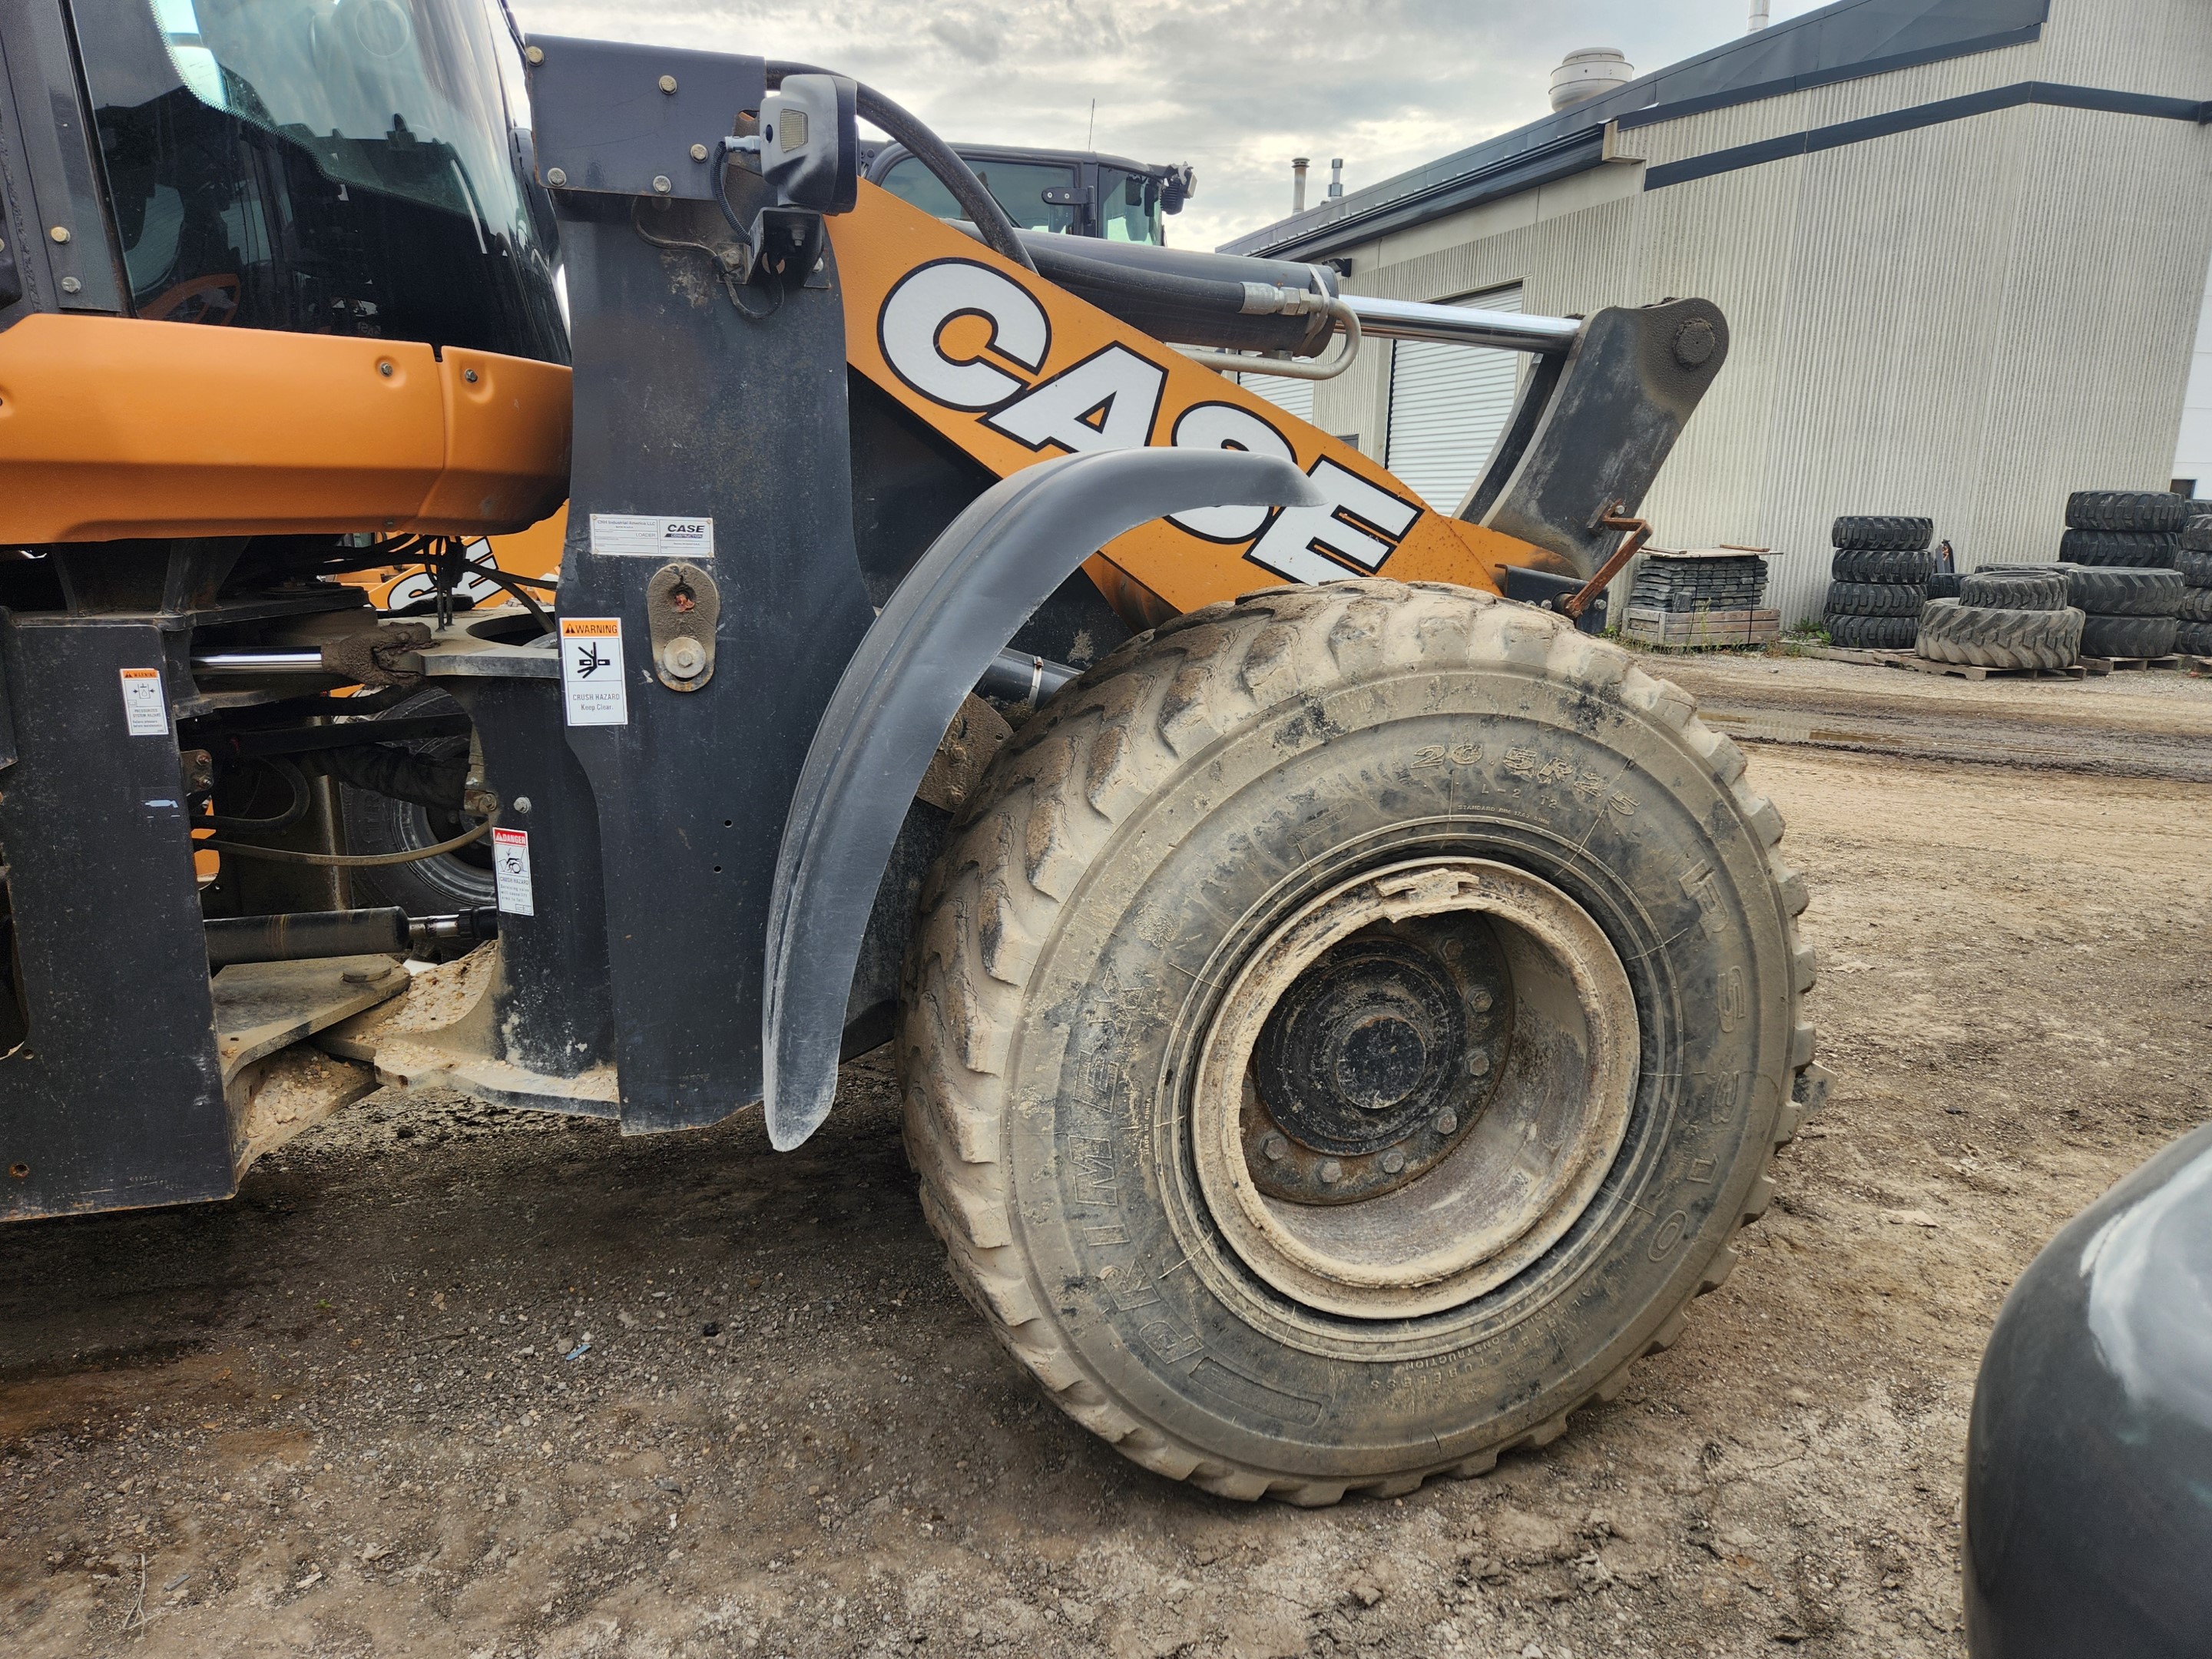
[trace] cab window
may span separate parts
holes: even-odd
[[[1018,228],[1057,233],[1080,234],[1078,177],[1073,166],[969,157],[969,164]],[[951,194],[918,158],[908,155],[894,163],[881,180],[884,188],[936,217],[957,219],[967,216]]]
[[[1099,168],[1101,234],[1108,240],[1159,245],[1164,242],[1161,218],[1159,180],[1151,176],[1109,167]]]

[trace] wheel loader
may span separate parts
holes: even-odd
[[[1633,514],[1727,351],[1725,319],[1695,299],[1554,319],[1361,297],[1319,267],[1018,232],[957,155],[880,92],[803,63],[521,33],[472,0],[0,0],[0,825],[9,936],[0,1106],[0,1206],[15,1219],[228,1197],[253,1158],[380,1084],[427,1084],[659,1133],[761,1108],[775,1148],[796,1146],[832,1111],[841,1060],[890,1046],[924,1210],[981,1315],[1061,1409],[1147,1468],[1226,1495],[1314,1504],[1486,1469],[1504,1449],[1543,1443],[1675,1332],[1768,1200],[1770,1155],[1821,1098],[1780,820],[1686,696],[1577,622],[1648,529]],[[1364,343],[1406,337],[1527,353],[1520,402],[1483,476],[1451,514],[1230,376],[1330,374]],[[493,857],[496,903],[430,915],[357,902],[350,883],[422,854],[349,851],[339,787],[433,804]],[[382,623],[351,577],[526,528],[569,502],[557,589],[513,581],[516,604]],[[964,216],[937,218],[857,177],[863,119],[921,160]],[[430,687],[463,714],[378,719]]]

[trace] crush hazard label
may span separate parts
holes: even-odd
[[[621,623],[618,617],[563,617],[560,621],[563,688],[566,722],[569,726],[627,725],[627,699]]]

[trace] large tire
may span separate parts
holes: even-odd
[[[2184,623],[2212,623],[2212,587],[2189,587],[2184,589],[2173,614]]]
[[[1743,785],[1741,753],[1694,718],[1689,698],[1552,615],[1442,585],[1352,580],[1211,605],[1129,641],[1059,695],[994,757],[924,890],[907,969],[900,1040],[908,1151],[957,1279],[1060,1408],[1146,1468],[1226,1496],[1313,1504],[1487,1469],[1504,1449],[1547,1443],[1575,1407],[1615,1389],[1632,1360],[1674,1340],[1690,1300],[1733,1265],[1728,1237],[1765,1206],[1771,1149],[1793,1133],[1813,1039],[1797,1009],[1814,966],[1795,929],[1804,887],[1774,856],[1779,816]],[[1422,1115],[1389,1152],[1331,1151],[1328,1134],[1388,1120],[1410,1100]],[[1352,1060],[1358,1044],[1425,1022],[1435,1041],[1391,1050],[1395,1096]],[[1537,1208],[1483,1193],[1514,1158],[1490,1142],[1527,1133]],[[1458,1191],[1457,1215],[1498,1218],[1492,1237],[1437,1222]],[[1537,1084],[1571,1027],[1586,1059]],[[1310,1141],[1270,1127],[1270,1099]],[[1331,1178],[1349,1202],[1310,1201]],[[1358,1255],[1339,1278],[1311,1263]]]
[[[2176,552],[2174,567],[2181,574],[2187,586],[2197,588],[2212,588],[2212,550],[2184,549]]]
[[[1935,556],[1925,550],[1842,549],[1836,551],[1832,560],[1832,579],[1847,583],[1893,583],[1923,586],[1934,573]]]
[[[2185,551],[2199,554],[2212,554],[2212,515],[2197,514],[2188,519],[2179,537],[2179,547]]]
[[[1892,550],[1917,551],[1927,548],[1933,535],[1933,521],[1928,518],[1894,516],[1844,516],[1833,520],[1832,545],[1840,550]]]
[[[1924,598],[1959,598],[1964,579],[1962,574],[1954,572],[1937,571],[1929,575],[1924,587]]]
[[[492,906],[496,899],[488,841],[425,860],[350,872],[350,886],[356,906],[397,905],[413,916],[449,915],[462,909]],[[419,850],[458,836],[478,821],[348,785],[338,786],[348,849],[353,854],[377,854]],[[447,692],[430,687],[403,700],[374,718],[412,719],[461,713],[459,704]],[[402,746],[420,757],[441,759],[469,752],[470,738],[463,736],[414,740]]]
[[[2071,607],[2057,611],[1995,609],[1974,606],[1951,600],[1931,601],[1921,615],[1917,654],[1931,660],[2001,669],[2060,669],[2074,662],[2079,653],[2083,614]]]
[[[1957,596],[1966,606],[2030,611],[2052,611],[2064,608],[2069,603],[2069,588],[2068,573],[2049,568],[2037,570],[1982,571],[1965,578]]]
[[[2110,659],[2151,659],[2166,656],[2174,651],[2179,626],[2174,617],[2090,616],[2086,620],[2080,647],[2081,655]]]
[[[2178,553],[2178,536],[2166,532],[2124,532],[2091,529],[2069,528],[2061,538],[2060,561],[2084,565],[2140,568],[2172,568]]]
[[[2190,511],[2189,499],[2169,492],[2135,491],[2077,491],[2069,496],[2065,521],[2069,528],[2124,532],[2178,532],[2183,529]]]
[[[2178,651],[2192,656],[2212,657],[2212,623],[2178,623],[2175,647]]]
[[[1918,616],[1875,617],[1834,614],[1823,618],[1832,644],[1840,648],[1876,650],[1905,650],[1913,647],[1919,626]]]
[[[1826,594],[1825,609],[1830,616],[1917,616],[1926,595],[1919,584],[1890,583],[1861,583],[1832,581]]]
[[[2173,616],[2186,588],[2179,573],[2172,569],[2106,567],[2079,567],[2068,570],[2069,603],[2093,616],[2121,617]]]

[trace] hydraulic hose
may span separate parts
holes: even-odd
[[[1190,343],[1313,355],[1323,348],[1334,331],[1325,292],[1313,292],[1314,304],[1300,310],[1261,309],[1252,299],[1258,289],[1279,295],[1290,290],[1209,276],[1133,267],[1055,246],[1034,249],[1040,274],[1115,316],[1159,338]]]
[[[1001,205],[962,159],[917,118],[866,84],[855,82],[857,113],[890,136],[920,160],[971,216],[988,246],[1033,273],[1037,269]],[[771,61],[765,65],[767,86],[777,88],[787,76],[833,72],[796,61]]]

